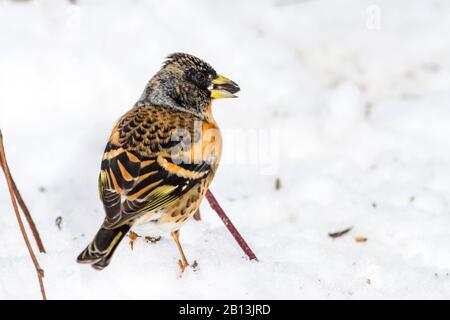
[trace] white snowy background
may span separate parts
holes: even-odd
[[[48,253],[37,256],[45,272],[45,285],[49,299],[135,298],[140,299],[172,299],[240,298],[259,299],[450,298],[450,2],[445,0],[375,0],[155,1],[49,1],[0,1],[0,123],[12,173],[35,220]],[[188,270],[180,279],[177,265],[178,251],[169,236],[154,244],[138,241],[133,252],[124,240],[109,267],[101,272],[75,262],[76,257],[92,238],[104,218],[97,192],[97,179],[101,156],[114,121],[134,104],[149,78],[158,70],[166,54],[179,51],[192,53],[211,63],[217,71],[231,78],[242,87],[238,99],[215,102],[214,114],[225,135],[224,158],[211,189],[259,258],[259,262],[249,262],[207,202],[202,202],[202,222],[190,221],[180,233],[188,259],[198,261],[199,271]],[[0,299],[41,298],[35,272],[17,225],[3,175],[0,180]],[[327,234],[353,226],[351,232],[339,238],[331,239]],[[63,217],[60,230],[55,223],[56,217]],[[356,242],[355,237],[366,237],[367,242]],[[281,189],[274,188],[277,177],[281,182]]]

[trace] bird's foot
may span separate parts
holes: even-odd
[[[189,263],[186,261],[183,262],[181,259],[178,261],[178,265],[181,271],[181,273],[184,273],[185,269],[189,266]]]
[[[127,235],[128,236],[130,240],[129,243],[131,250],[135,249],[134,248],[134,241],[138,239],[137,238],[141,237],[136,233],[132,231],[129,231]]]
[[[144,238],[147,242],[154,243],[155,243],[161,240],[161,236],[155,237],[147,236]]]
[[[198,263],[195,259],[191,266],[187,261],[183,262],[181,259],[178,261],[178,265],[179,267],[181,272],[180,277],[183,274],[188,267],[192,267],[190,268],[195,272],[199,270],[198,266],[200,265]]]

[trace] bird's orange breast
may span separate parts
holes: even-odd
[[[176,160],[181,160],[187,163],[195,163],[199,164],[203,162],[207,162],[210,163],[214,171],[217,169],[221,157],[222,147],[222,138],[220,130],[218,127],[209,110],[205,115],[205,119],[201,120],[195,120],[191,127],[194,128],[190,133],[190,137],[188,146],[182,143],[183,147],[176,154],[172,153],[172,158]]]
[[[211,103],[206,112],[206,118],[207,120],[203,122],[202,127],[202,132],[201,137],[203,160],[206,161],[210,161],[215,172],[216,171],[221,157],[222,149],[222,136],[219,128],[217,124],[212,115],[211,108]]]

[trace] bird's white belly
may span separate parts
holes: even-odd
[[[171,222],[162,222],[158,219],[163,215],[163,211],[159,211],[159,212],[151,214],[144,214],[141,218],[137,219],[133,225],[132,230],[139,235],[144,236],[153,236],[153,237],[162,235],[176,230],[180,228],[182,224]]]

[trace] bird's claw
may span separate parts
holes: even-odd
[[[195,259],[192,265],[191,265],[187,262],[188,261],[184,262],[180,259],[179,261],[178,259],[178,265],[180,269],[182,275],[187,268],[187,267],[191,267],[191,268],[194,272],[198,271],[198,263]]]
[[[184,263],[181,259],[179,260],[178,261],[178,265],[181,271],[181,273],[184,273],[185,269],[189,266],[189,263],[185,262]]]
[[[155,243],[161,240],[161,236],[156,237],[146,236],[144,239],[148,242]]]
[[[131,250],[135,249],[134,248],[134,241],[138,239],[140,236],[134,232],[133,231],[129,231],[127,235],[128,236],[130,240],[129,243]]]

